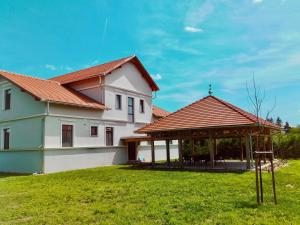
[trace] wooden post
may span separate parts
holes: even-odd
[[[255,165],[256,181],[256,190],[257,200],[257,204],[260,204],[260,190],[258,176],[258,158],[256,157],[255,161]]]
[[[212,132],[210,129],[209,134],[209,144],[208,142],[209,146],[209,150],[210,156],[211,167],[214,167],[214,152],[213,141]]]
[[[258,158],[259,160],[258,164],[259,162],[259,168],[260,182],[260,191],[261,203],[263,203],[263,190],[262,175],[261,160],[261,156],[260,154]]]
[[[246,146],[246,158],[247,162],[246,164],[246,168],[249,169],[251,168],[250,157],[251,159],[250,152],[250,141],[249,136],[248,134],[245,138]]]
[[[155,164],[155,151],[154,140],[151,140],[151,151],[152,163],[153,167]]]
[[[214,154],[217,155],[218,154],[217,151],[217,140],[218,139],[214,138]]]
[[[183,164],[183,140],[181,139],[179,139],[178,142],[179,156],[179,161],[181,167]]]
[[[270,159],[271,163],[272,178],[273,191],[274,199],[274,203],[277,204],[277,199],[276,192],[275,181],[274,168],[273,161],[273,157],[272,155]]]
[[[243,146],[242,139],[240,136],[240,160],[243,161],[244,160],[243,156],[244,158],[243,153],[244,155],[243,150]]]
[[[167,163],[169,167],[170,165],[170,141],[168,138],[166,141],[166,153]]]

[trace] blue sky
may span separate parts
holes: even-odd
[[[263,117],[271,107],[276,97],[276,107],[272,113],[274,117],[279,116],[295,125],[300,123],[300,1],[296,0],[248,0],[238,1],[232,0],[190,1],[178,0],[153,1],[143,0],[133,1],[63,0],[0,0],[0,68],[6,70],[47,78],[129,55],[136,54],[159,85],[160,89],[154,102],[159,106],[173,111],[207,95],[208,85],[212,84],[215,95],[252,112],[246,89],[246,81],[250,82],[254,72],[259,87],[265,90],[266,96],[263,107]]]

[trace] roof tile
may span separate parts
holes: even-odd
[[[158,131],[176,130],[191,129],[198,129],[212,127],[231,126],[254,125],[259,121],[263,125],[272,127],[278,130],[277,126],[267,121],[260,118],[258,121],[256,116],[241,109],[231,104],[216,97],[212,96],[208,96],[191,104],[171,114],[144,127],[136,131],[139,133],[148,133]]]
[[[47,101],[60,104],[70,105],[90,108],[99,109],[105,109],[106,107],[102,104],[90,98],[89,97],[71,89],[65,87],[59,84],[58,82],[50,80],[46,80],[23,75],[0,70],[0,75],[6,79],[13,83],[39,100],[43,101]]]

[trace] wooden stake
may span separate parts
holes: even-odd
[[[261,160],[261,155],[259,155],[259,168],[260,182],[260,191],[261,203],[263,203],[263,190],[262,175]]]
[[[257,200],[257,204],[260,204],[260,190],[258,178],[258,158],[256,158],[255,161],[255,165],[256,181],[256,190]]]

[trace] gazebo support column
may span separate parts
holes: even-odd
[[[251,149],[250,144],[250,138],[248,134],[245,138],[246,148],[246,162],[247,160],[246,164],[246,168],[249,169],[251,168],[251,158],[250,147]]]
[[[183,141],[184,140],[180,139],[179,138],[178,143],[179,157],[179,162],[181,167],[183,164]]]
[[[166,155],[168,166],[170,165],[170,141],[168,138],[166,141]]]
[[[243,161],[244,159],[243,145],[242,139],[241,136],[239,140],[240,144],[240,160]]]
[[[151,154],[152,164],[154,167],[155,163],[155,149],[154,140],[151,140]]]
[[[213,168],[215,164],[214,159],[214,142],[213,140],[212,133],[213,132],[209,131],[209,147],[210,159],[211,165]]]

